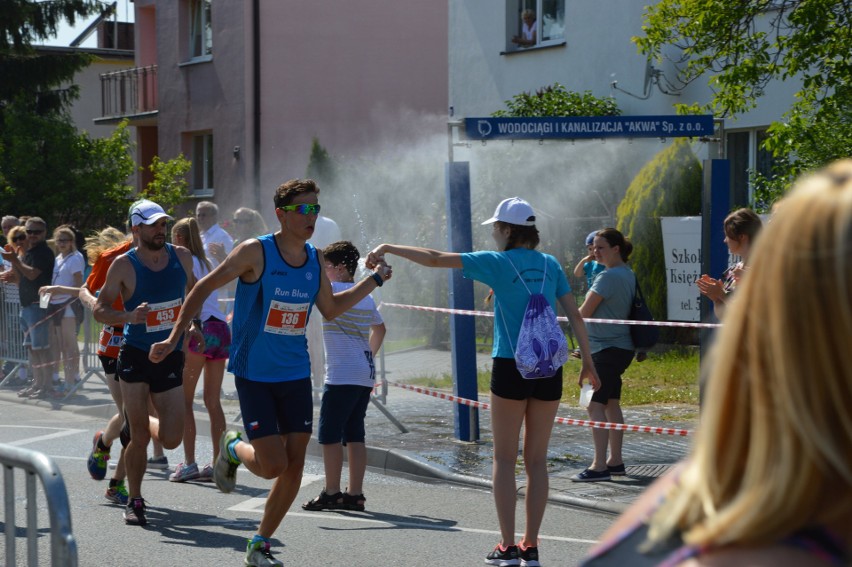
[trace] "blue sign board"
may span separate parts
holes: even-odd
[[[623,116],[601,117],[554,117],[498,118],[490,117],[465,119],[465,132],[468,139],[479,140],[506,139],[577,139],[600,138],[643,138],[712,136],[714,132],[713,115],[675,115],[673,116]]]

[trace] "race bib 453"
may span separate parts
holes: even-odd
[[[146,322],[146,332],[151,332],[172,329],[179,315],[182,303],[182,299],[179,298],[174,300],[149,305],[150,310],[147,315]]]

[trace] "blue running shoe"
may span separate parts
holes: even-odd
[[[93,479],[98,480],[104,480],[107,470],[107,462],[110,457],[110,449],[103,450],[99,448],[99,443],[104,433],[103,431],[98,431],[94,437],[92,450],[89,455],[87,461],[87,469]]]
[[[108,488],[105,494],[105,499],[113,503],[127,506],[129,499],[129,495],[123,480],[117,484]]]

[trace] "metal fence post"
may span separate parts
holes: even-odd
[[[14,469],[22,469],[25,475],[26,509],[27,558],[28,564],[33,567],[39,565],[38,557],[37,538],[38,532],[36,476],[41,480],[49,514],[50,532],[51,565],[55,567],[75,567],[79,564],[76,542],[72,530],[70,508],[66,487],[60,471],[52,459],[42,453],[9,445],[0,444],[0,462],[4,469],[4,492],[6,565],[16,565],[15,542],[16,523],[15,514],[15,494]]]

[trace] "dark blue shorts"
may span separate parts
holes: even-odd
[[[318,440],[320,444],[352,443],[363,443],[365,439],[365,415],[372,391],[371,387],[352,385],[333,385],[325,384],[320,412],[319,433]]]
[[[239,399],[244,428],[247,438],[251,440],[273,435],[279,435],[291,433],[312,433],[313,409],[312,384],[310,378],[271,383],[254,381],[236,376],[235,383]]]
[[[601,387],[593,394],[592,401],[606,405],[610,399],[621,400],[622,375],[632,362],[635,351],[611,347],[592,354],[592,359],[601,382]]]
[[[563,386],[562,381],[563,372],[561,366],[553,377],[532,379],[526,379],[519,372],[514,358],[492,358],[491,392],[502,398],[516,400],[524,400],[531,398],[543,401],[553,401],[561,399]]]

